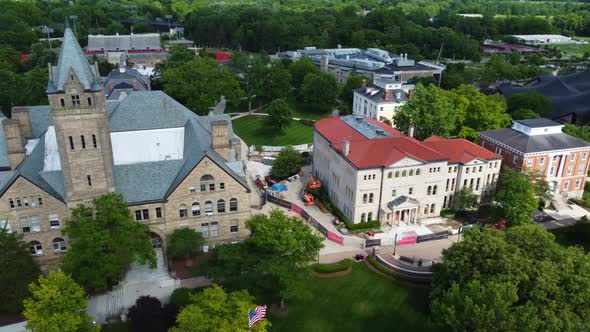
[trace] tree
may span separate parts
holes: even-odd
[[[210,108],[214,106],[220,101],[223,95],[233,106],[239,104],[239,100],[243,93],[236,78],[227,68],[222,66],[209,57],[194,57],[191,61],[180,63],[174,66],[167,66],[163,69],[161,79],[162,79],[165,92],[183,103],[198,114],[207,114]]]
[[[541,116],[537,113],[529,109],[519,109],[512,112],[512,119],[516,120],[531,119],[540,118]]]
[[[412,98],[405,104],[401,108],[394,116],[394,122],[397,128],[406,132],[411,124],[415,127],[414,136],[418,139],[422,140],[432,135],[436,135],[448,137],[455,131],[458,114],[453,102],[453,96],[448,92],[432,85],[426,87],[419,83],[414,89]]]
[[[338,84],[333,76],[327,73],[320,72],[315,74],[308,74],[305,78],[301,90],[301,94],[305,103],[311,108],[319,112],[330,112],[336,104],[339,93],[339,88]]]
[[[520,225],[501,231],[490,227],[472,228],[465,231],[464,239],[444,251],[442,262],[433,267],[434,274],[431,306],[433,320],[445,330],[464,331],[532,331],[587,330],[590,326],[588,320],[590,312],[583,303],[590,301],[590,293],[578,291],[590,287],[590,256],[577,247],[563,247],[555,242],[553,235],[537,225]]]
[[[165,332],[174,325],[176,315],[178,312],[178,308],[173,304],[163,307],[159,299],[151,296],[142,296],[137,299],[135,304],[129,309],[127,315],[131,323],[131,331],[138,332]]]
[[[189,50],[187,47],[180,45],[175,45],[170,48],[169,53],[169,57],[167,61],[167,65],[173,66],[182,64],[190,61],[195,58],[195,54],[193,50]]]
[[[550,99],[536,91],[527,91],[529,92],[518,93],[513,95],[509,97],[507,101],[508,109],[511,114],[516,112],[519,110],[531,110],[536,113],[541,117],[552,110],[554,110]]]
[[[93,325],[92,318],[87,313],[87,298],[82,288],[69,276],[62,272],[55,272],[51,271],[47,277],[40,276],[38,280],[38,284],[32,282],[29,286],[32,297],[24,300],[24,314],[28,320],[26,327],[35,332],[81,332],[100,331],[100,326]]]
[[[478,206],[478,196],[473,193],[472,190],[467,187],[463,187],[453,198],[453,208],[461,211],[470,210]]]
[[[250,331],[259,332],[266,332],[271,325],[267,319],[263,319],[258,322],[250,329],[248,327],[249,318],[248,314],[255,308],[254,299],[248,292],[244,290],[227,293],[220,286],[213,284],[212,286],[204,289],[202,293],[192,295],[191,298],[192,303],[182,309],[177,317],[177,326],[170,329],[170,332],[204,332],[225,331],[246,332]]]
[[[533,209],[538,208],[538,200],[535,194],[535,189],[533,185],[526,174],[514,171],[510,169],[504,169],[500,177],[498,183],[498,189],[495,195],[495,200],[500,204],[508,226],[518,225],[532,223],[532,219]]]
[[[267,109],[269,115],[268,120],[269,125],[279,131],[281,131],[290,125],[292,115],[292,111],[288,103],[283,99],[277,99],[272,102]]]
[[[458,112],[458,127],[463,128],[468,127],[476,131],[490,130],[504,128],[510,125],[511,121],[510,115],[506,111],[506,102],[501,96],[495,95],[486,95],[477,90],[474,85],[462,85],[457,88],[452,90],[454,97],[454,105]]]
[[[93,200],[93,208],[80,204],[71,211],[71,217],[62,233],[71,239],[72,245],[66,254],[61,268],[88,291],[104,291],[120,281],[124,274],[124,268],[135,261],[141,264],[149,264],[152,269],[156,267],[156,256],[150,240],[148,227],[144,224],[134,221],[121,194],[109,193]]]
[[[298,172],[303,165],[303,160],[301,154],[294,149],[290,146],[287,146],[280,151],[276,158],[273,162],[271,172],[272,176],[282,179],[290,176]]]
[[[303,85],[305,77],[309,74],[319,73],[318,67],[308,58],[303,58],[291,65],[289,69],[292,77],[291,81],[293,86],[297,89]]]
[[[265,98],[267,100],[272,100],[287,97],[290,91],[291,76],[290,72],[279,63],[274,62],[269,68],[265,68],[262,81],[257,93],[261,98]]]
[[[169,237],[167,251],[169,256],[177,258],[180,257],[189,257],[196,252],[197,252],[204,242],[204,240],[201,233],[189,228],[179,228],[174,231]]]
[[[235,289],[246,288],[256,294],[263,294],[271,298],[291,298],[301,295],[305,290],[298,281],[304,280],[309,270],[302,267],[316,259],[318,252],[323,246],[323,238],[315,233],[298,217],[290,217],[278,209],[274,209],[268,214],[257,214],[247,221],[246,225],[252,232],[250,237],[240,244],[219,246],[214,249],[214,259],[211,270],[216,279],[222,279],[225,284]]]
[[[345,87],[343,88],[341,93],[341,97],[346,105],[352,105],[354,100],[354,90],[359,88],[363,85],[363,81],[367,82],[370,80],[366,76],[358,74],[354,72],[348,76]]]
[[[522,60],[522,56],[520,52],[512,51],[508,56],[508,60],[511,65],[516,65],[520,64],[521,60]]]
[[[21,312],[23,308],[23,301],[29,294],[28,285],[36,279],[40,273],[39,268],[30,254],[28,246],[22,239],[22,235],[13,234],[8,234],[5,230],[0,228],[0,252],[3,252],[0,256],[0,269],[2,272],[0,275],[0,294],[2,294],[2,300],[0,304],[0,312],[17,313]]]

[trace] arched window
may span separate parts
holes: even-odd
[[[433,214],[434,214],[435,210],[435,204],[432,204],[430,207],[430,213]]]
[[[236,198],[232,198],[231,200],[230,198],[230,212],[236,212],[238,209],[238,200]]]
[[[369,212],[368,215],[367,221],[371,221],[372,219],[372,212]]]
[[[207,174],[205,175],[203,175],[200,180],[200,190],[201,192],[205,192],[207,189],[208,186],[209,188],[209,190],[215,190],[214,176]]]
[[[423,215],[428,215],[429,209],[428,203],[424,208]]]
[[[43,252],[41,243],[37,241],[32,241],[30,242],[29,243],[30,253],[35,256],[39,256],[43,255]]]
[[[65,100],[62,98],[60,98],[60,103],[61,107],[65,107]]]
[[[217,212],[220,213],[225,213],[225,201],[222,199],[221,199],[217,201]]]
[[[54,251],[58,252],[67,250],[66,244],[64,239],[62,238],[56,238],[52,240]]]
[[[388,178],[392,178],[392,172],[388,172]]]
[[[369,196],[369,203],[373,203],[374,194],[372,193],[370,193]]]
[[[367,194],[363,194],[362,199],[362,203],[367,203],[367,199],[368,195]]]
[[[366,220],[366,215],[367,214],[363,213],[361,215],[361,222],[365,222]]]
[[[431,195],[432,190],[432,186],[428,186],[427,191],[427,195]]]
[[[402,177],[406,177],[407,174],[405,170],[403,171],[402,172]]]
[[[437,185],[434,185],[433,189],[433,193],[431,194],[436,195],[437,193]]]
[[[211,215],[213,212],[213,205],[212,201],[206,201],[205,204],[205,215]]]
[[[417,176],[420,175],[420,169],[418,169],[417,168],[416,173]]]
[[[409,176],[413,176],[414,174],[414,170],[413,169],[409,171]]]
[[[192,202],[192,216],[200,216],[200,204],[198,202],[194,202],[193,204]]]
[[[90,97],[88,97],[87,100],[89,106],[92,106],[92,98]]]
[[[186,218],[188,215],[187,206],[183,204],[182,204],[179,209],[179,217],[182,218]]]
[[[395,174],[395,178],[398,178],[399,176],[399,171],[396,171]]]

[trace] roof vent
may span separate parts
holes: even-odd
[[[355,121],[356,120],[360,122],[363,120],[363,116],[356,115],[355,117]]]
[[[379,135],[384,135],[385,133],[386,132],[382,129],[376,129],[376,133]]]

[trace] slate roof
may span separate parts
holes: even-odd
[[[162,50],[160,39],[160,35],[156,33],[146,33],[144,34],[118,35],[88,35],[88,42],[87,51],[115,51],[138,50]]]
[[[69,26],[65,30],[57,66],[52,66],[52,80],[48,81],[47,93],[56,93],[64,90],[64,84],[72,70],[75,75],[82,84],[87,91],[99,91],[101,90],[99,73],[96,72],[96,68],[89,65],[86,57]]]
[[[147,76],[140,73],[134,69],[121,67],[111,71],[107,77],[103,79],[103,86],[104,92],[108,99],[119,99],[121,90],[125,91],[128,96],[131,91],[144,91],[149,90],[149,80]],[[121,68],[125,71],[121,72]]]
[[[590,147],[590,143],[574,137],[565,133],[530,136],[516,130],[509,128],[495,130],[485,131],[477,133],[481,136],[487,137],[504,144],[514,149],[523,153],[531,153],[558,150],[577,148],[586,147]]]
[[[367,87],[355,89],[354,92],[359,94],[366,98],[371,100],[376,103],[398,103],[405,102],[409,100],[408,96],[404,90],[400,89],[394,89],[390,90],[390,100],[385,102],[385,89],[375,86],[371,86],[370,89],[365,88]],[[398,100],[397,96],[398,92],[400,94],[400,98]],[[372,93],[372,91],[377,91],[376,93]]]
[[[555,127],[553,126],[563,126],[563,125],[557,122],[544,118],[539,118],[535,119],[531,119],[515,120],[513,121],[524,125],[530,128]]]

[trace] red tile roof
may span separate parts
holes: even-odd
[[[337,116],[316,121],[315,130],[329,141],[337,151],[342,152],[345,140],[349,141],[349,154],[346,158],[358,168],[387,167],[407,157],[423,162],[429,162],[443,160],[449,160],[449,162],[468,162],[476,158],[487,159],[499,159],[499,156],[481,147],[463,139],[454,139],[450,140],[434,136],[422,142],[407,136],[392,127],[373,119],[364,118],[364,120],[378,126],[391,135],[386,137],[368,138]]]

